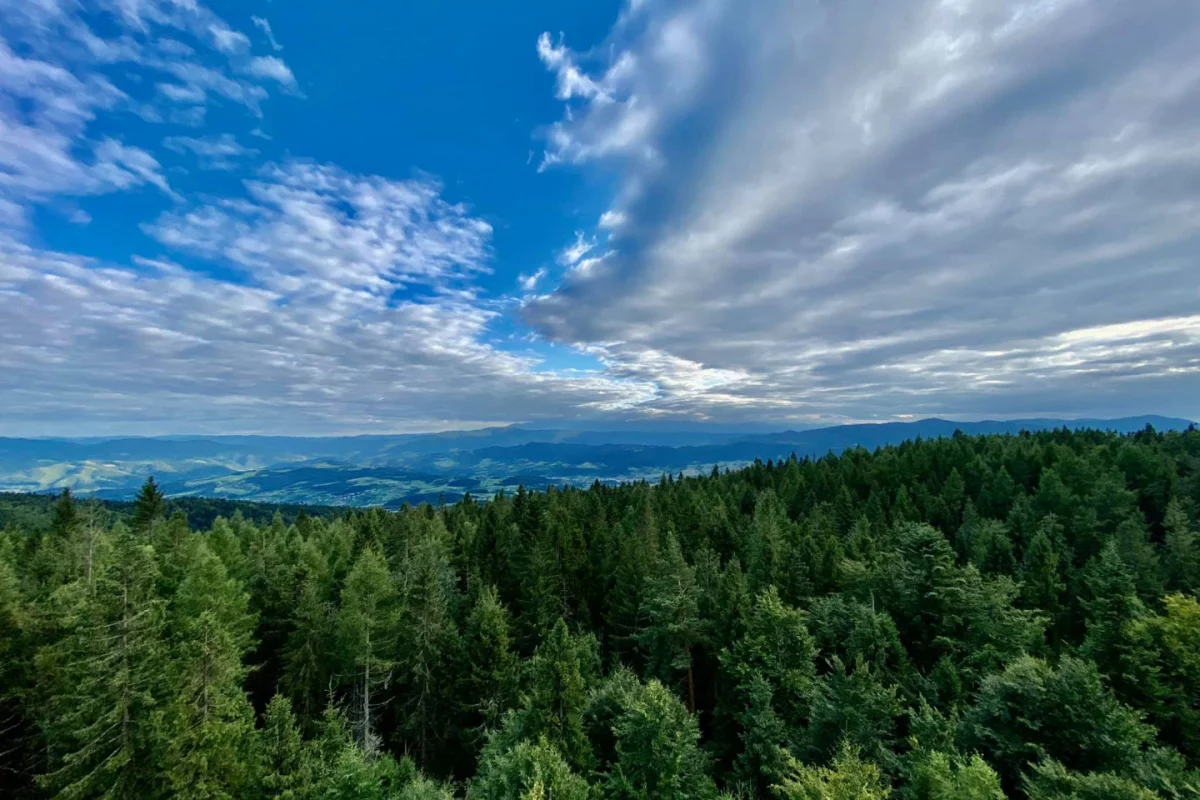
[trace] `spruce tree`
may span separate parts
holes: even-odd
[[[668,534],[643,600],[641,615],[645,626],[639,636],[640,645],[647,656],[648,673],[672,688],[683,688],[689,711],[694,713],[696,709],[696,693],[693,648],[704,639],[699,616],[695,569],[684,560],[678,541],[673,534]]]
[[[149,531],[154,521],[163,516],[165,508],[165,497],[151,475],[142,486],[136,499],[131,523],[134,531],[144,534]]]
[[[363,751],[369,754],[377,752],[381,743],[374,725],[386,698],[382,694],[390,682],[395,663],[399,611],[397,594],[383,558],[373,547],[362,552],[348,576],[341,595],[341,603],[337,619],[337,631],[340,661],[345,675],[349,677],[353,694],[351,706],[356,740]]]

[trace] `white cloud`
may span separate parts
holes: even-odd
[[[618,189],[599,227],[611,232],[603,262],[569,272],[560,287],[523,303],[524,318],[552,340],[580,347],[619,347],[620,364],[639,363],[646,381],[661,369],[666,387],[642,407],[777,417],[830,413],[861,418],[902,413],[980,414],[1169,412],[1197,416],[1199,346],[1188,322],[1200,302],[1193,253],[1200,250],[1200,56],[1194,45],[1200,5],[1102,2],[953,3],[907,0],[882,6],[862,0],[833,4],[701,0],[651,3],[626,10],[605,42],[579,53],[544,35],[536,47],[569,111],[548,129],[543,167],[598,163],[619,173]],[[669,383],[676,370],[663,356],[742,376],[722,386],[681,393]]]
[[[471,277],[486,271],[490,227],[459,204],[446,201],[432,181],[391,181],[305,161],[268,167],[249,187],[250,200],[219,198],[163,215],[148,231],[168,248],[242,273],[228,280],[185,268],[166,258],[135,258],[132,267],[105,264],[0,239],[0,291],[7,312],[0,316],[0,368],[9,379],[3,433],[47,431],[48,420],[72,420],[88,429],[146,433],[188,430],[292,432],[374,431],[444,425],[463,420],[498,421],[569,414],[580,408],[620,407],[647,387],[597,374],[543,370],[536,359],[491,346],[488,328],[500,312],[476,300]]]
[[[609,210],[603,212],[598,222],[598,228],[605,230],[613,230],[621,227],[628,220],[624,212]]]
[[[250,47],[249,38],[244,34],[229,28],[224,22],[215,22],[207,28],[213,44],[216,49],[226,54],[237,54],[245,51]]]
[[[579,263],[587,253],[594,249],[596,245],[596,241],[594,237],[591,239],[585,239],[584,234],[577,230],[575,241],[570,245],[563,249],[558,255],[558,262],[565,266],[573,266]]]
[[[280,59],[274,56],[263,56],[252,58],[245,70],[249,74],[261,78],[273,80],[286,87],[294,88],[296,84],[295,78],[289,67]]]
[[[534,291],[539,283],[545,276],[547,272],[546,268],[541,268],[531,274],[520,274],[518,278],[518,283],[523,291],[528,292]]]
[[[233,134],[225,134],[196,137],[177,136],[164,139],[163,144],[166,148],[178,153],[190,153],[198,157],[201,166],[207,169],[224,170],[232,170],[241,165],[241,159],[256,155],[259,151],[241,145]]]
[[[251,19],[253,24],[257,27],[262,30],[273,50],[278,51],[282,50],[283,46],[277,41],[274,35],[270,24],[268,20],[264,18],[252,15]]]

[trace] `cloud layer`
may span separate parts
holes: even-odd
[[[253,17],[242,32],[193,0],[12,0],[0,9],[0,434],[219,432],[320,433],[422,429],[562,417],[688,419],[792,423],[914,415],[1107,415],[1153,412],[1200,416],[1200,109],[1200,7],[1188,0],[919,0],[633,1],[598,46],[582,49],[552,33],[512,47],[535,51],[549,71],[545,89],[565,105],[562,117],[537,131],[546,148],[530,169],[596,171],[595,187],[615,187],[596,221],[541,258],[498,275],[492,224],[504,209],[474,209],[432,177],[376,176],[308,159],[263,132],[272,102],[304,103],[303,71],[286,62],[269,21]],[[47,212],[106,245],[104,259],[48,244],[41,226]],[[124,232],[88,197],[138,193]]]
[[[523,315],[542,335],[598,353],[615,373],[649,381],[658,387],[646,407],[716,416],[800,417],[827,414],[864,418],[910,413],[989,414],[1170,412],[1196,415],[1200,372],[1200,114],[1200,6],[1181,0],[818,2],[647,2],[629,7],[603,46],[579,52],[547,34],[537,49],[569,111],[547,131],[543,167],[615,170],[619,190],[597,228],[611,232],[603,259],[570,273],[553,292],[526,300]]]
[[[234,277],[185,268],[168,260],[138,258],[132,267],[120,268],[9,243],[0,255],[0,296],[8,314],[0,332],[0,369],[6,377],[6,418],[29,424],[82,417],[115,430],[267,430],[275,432],[331,432],[424,429],[467,422],[508,421],[507,414],[526,409],[561,415],[624,404],[636,389],[603,376],[542,372],[534,358],[503,352],[485,343],[487,327],[499,312],[483,306],[462,283],[484,267],[491,227],[441,199],[439,186],[429,181],[394,181],[348,174],[334,167],[303,162],[267,166],[249,185],[249,200],[220,199],[164,213],[146,229],[165,246],[238,270]]]

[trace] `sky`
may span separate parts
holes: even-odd
[[[808,425],[919,418],[1108,417],[1153,413],[1200,418],[1200,6],[1193,0],[534,0],[515,4],[229,0],[0,0],[0,435],[311,434],[405,432],[537,421]]]

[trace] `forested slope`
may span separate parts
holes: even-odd
[[[26,797],[205,798],[602,798],[886,798],[1196,798],[1200,792],[1200,533],[1200,431],[1160,434],[1149,430],[1129,436],[1087,431],[939,439],[659,482],[513,495],[459,504],[255,523],[238,515],[195,530],[149,485],[124,521],[61,498],[46,525],[13,517],[0,540],[1,794]]]

